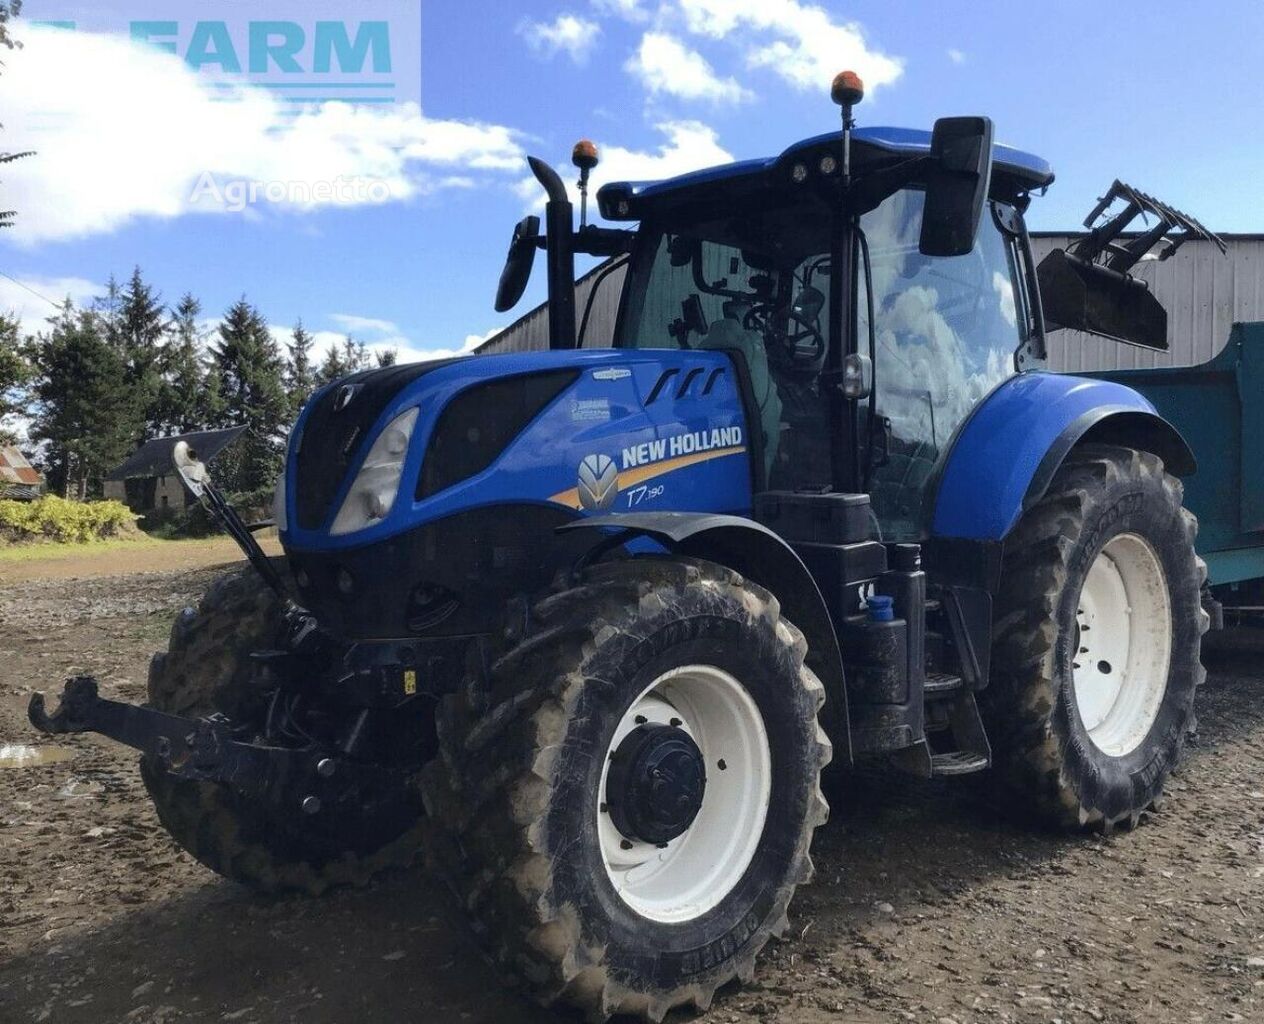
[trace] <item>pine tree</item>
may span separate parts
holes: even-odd
[[[395,348],[379,350],[375,355],[378,367],[382,368],[396,365],[398,358],[398,352]]]
[[[365,343],[355,341],[349,334],[344,341],[344,356],[350,368],[350,372],[355,372],[368,368],[371,364],[371,359]]]
[[[316,386],[316,374],[311,363],[310,355],[314,342],[314,337],[304,328],[301,318],[295,325],[291,342],[287,345],[289,358],[286,376],[286,382],[289,392],[291,408],[296,416]]]
[[[162,350],[160,361],[161,379],[157,407],[156,425],[161,434],[184,433],[202,428],[214,420],[220,411],[213,406],[211,394],[207,387],[207,375],[204,365],[203,339],[198,324],[202,304],[190,293],[186,293],[175,306],[169,326],[170,341]]]
[[[91,311],[75,310],[69,298],[47,332],[42,334],[31,344],[35,413],[30,430],[31,439],[47,443],[50,485],[67,497],[82,499],[98,493],[103,476],[131,452],[140,423],[139,413],[132,400],[132,392],[124,380],[124,363],[119,353],[106,341],[100,316]]]
[[[315,375],[315,383],[317,387],[322,387],[346,375],[350,372],[343,359],[340,348],[332,345],[327,351]]]
[[[143,278],[141,270],[136,266],[127,284],[119,293],[115,326],[116,341],[125,366],[124,381],[133,393],[133,399],[142,411],[143,425],[140,441],[157,436],[163,432],[164,405],[162,365],[164,358],[162,347],[167,335],[168,325],[164,307],[158,294]]]
[[[9,27],[9,22],[20,14],[23,0],[0,0],[0,46],[10,50],[22,45],[12,38]]]
[[[243,297],[228,310],[218,330],[220,342],[212,348],[213,366],[223,404],[220,420],[225,425],[244,424],[249,428],[247,434],[217,459],[216,472],[224,489],[236,493],[265,489],[272,485],[281,467],[285,433],[291,410],[284,383],[284,364],[277,345],[262,315]]]
[[[9,22],[21,12],[22,0],[0,0],[0,47],[11,50],[22,45],[10,35]],[[0,151],[0,165],[5,165],[26,157],[33,155],[33,151],[11,152]],[[0,210],[0,228],[12,227],[16,214],[15,210]]]
[[[122,289],[112,272],[107,279],[105,294],[94,299],[91,308],[96,314],[105,340],[121,354],[123,345],[120,322],[120,309],[122,302]]]
[[[9,428],[6,422],[10,416],[25,410],[24,388],[30,379],[31,371],[27,355],[22,346],[20,322],[15,316],[0,314],[0,444],[11,444],[16,442],[16,436]]]

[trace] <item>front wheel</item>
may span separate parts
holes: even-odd
[[[315,816],[243,793],[227,783],[194,781],[175,777],[154,760],[141,757],[141,774],[161,823],[179,845],[212,871],[260,892],[297,891],[318,894],[332,886],[363,884],[383,870],[410,865],[418,850],[422,828],[420,799],[411,786],[364,794]],[[282,604],[254,571],[249,569],[216,579],[196,609],[186,609],[173,625],[168,651],[153,655],[149,673],[149,704],[160,711],[192,717],[224,713],[235,720],[252,721],[265,697],[256,686],[252,652],[276,648],[282,625]]]
[[[1194,729],[1194,695],[1205,674],[1200,662],[1201,637],[1209,622],[1200,602],[1206,568],[1194,551],[1197,521],[1182,505],[1182,487],[1152,454],[1124,448],[1092,445],[1073,450],[1043,498],[1026,512],[1005,544],[1002,582],[995,606],[992,679],[982,703],[1002,785],[1023,808],[1054,824],[1093,827],[1131,826],[1160,799],[1167,776],[1179,761],[1186,735]]]
[[[442,756],[422,773],[430,820],[442,827],[433,849],[493,957],[546,1004],[569,1004],[600,1020],[618,1012],[659,1020],[676,1005],[708,1006],[719,985],[750,976],[759,949],[787,927],[787,908],[796,887],[812,875],[808,844],[827,813],[818,780],[831,748],[817,721],[825,690],[804,663],[806,643],[766,592],[719,566],[687,560],[637,559],[590,568],[578,586],[546,598],[533,609],[534,627],[492,666],[489,677],[446,699],[438,721]]]

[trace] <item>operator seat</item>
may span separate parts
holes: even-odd
[[[750,375],[754,400],[758,408],[764,446],[765,474],[770,473],[779,448],[781,425],[782,403],[772,376],[762,333],[744,328],[742,318],[749,306],[736,300],[724,302],[724,317],[712,323],[706,333],[697,339],[695,347],[699,349],[739,351],[743,357]]]

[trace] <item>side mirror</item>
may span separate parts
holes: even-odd
[[[668,243],[668,252],[671,266],[676,268],[688,266],[697,258],[701,251],[701,242],[697,239],[678,235],[671,238]]]
[[[928,175],[919,247],[923,256],[948,257],[965,255],[973,249],[985,201],[989,192],[992,157],[993,124],[987,117],[954,117],[938,119],[935,123],[931,143],[931,165]]]
[[[818,319],[826,301],[823,293],[818,289],[809,285],[800,290],[792,305],[792,311],[798,316],[812,323]]]
[[[668,334],[676,339],[682,348],[689,348],[688,339],[691,333],[700,336],[707,335],[710,326],[699,297],[696,293],[681,302],[682,316],[674,320],[668,327]]]
[[[540,218],[534,215],[528,215],[515,226],[504,267],[499,281],[495,303],[495,311],[504,312],[514,307],[520,299],[529,280],[535,256],[539,234]]]

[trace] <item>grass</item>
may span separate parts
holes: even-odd
[[[18,544],[0,548],[0,563],[19,561],[39,561],[45,559],[71,559],[94,554],[98,551],[115,551],[145,547],[153,547],[165,544],[197,544],[198,541],[164,541],[142,536],[136,539],[87,541],[81,543],[52,541],[47,544]]]
[[[134,540],[114,539],[83,543],[56,543],[0,548],[0,587],[34,580],[118,576],[150,572],[178,572],[227,567],[242,563],[242,554],[232,539],[224,534],[203,538],[159,539],[144,536]],[[280,546],[274,531],[265,531],[255,535],[269,555],[280,554]]]

